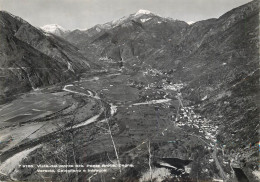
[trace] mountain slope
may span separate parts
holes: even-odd
[[[133,14],[128,17],[124,17],[116,21],[110,22],[103,25],[98,25],[86,31],[78,31],[80,30],[73,31],[66,36],[64,38],[72,43],[80,49],[82,54],[91,55],[91,59],[102,65],[116,68],[124,66],[137,65],[140,59],[148,58],[148,55],[152,52],[158,51],[160,49],[169,50],[170,55],[171,40],[175,45],[180,38],[183,30],[189,25],[185,22],[160,17],[151,13],[138,13]],[[156,65],[159,66],[157,61]]]
[[[257,104],[259,84],[259,1],[255,0],[228,12],[217,19],[211,19],[202,21],[189,25],[184,22],[159,17],[151,13],[137,13],[116,21],[94,27],[86,31],[75,31],[64,37],[76,46],[78,46],[83,54],[89,54],[100,64],[108,68],[119,69],[126,73],[131,73],[133,83],[146,79],[141,78],[151,70],[157,73],[157,77],[173,83],[182,83],[186,86],[181,90],[185,99],[189,100],[191,105],[200,105],[197,109],[211,120],[212,124],[217,124],[220,129],[218,135],[218,140],[221,144],[226,146],[226,154],[230,160],[238,163],[248,176],[252,175],[252,171],[257,170],[257,150],[247,146],[254,146],[258,139],[257,133],[259,108]]]
[[[44,32],[39,30],[20,18],[3,11],[0,11],[0,29],[1,45],[0,49],[1,57],[0,65],[1,69],[1,80],[0,84],[1,90],[1,103],[5,99],[15,94],[27,91],[34,88],[53,84],[70,79],[75,78],[76,74],[84,70],[89,70],[89,64],[86,58],[79,54],[77,49],[69,43],[58,37],[52,35],[44,34]]]

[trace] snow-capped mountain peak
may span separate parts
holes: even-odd
[[[188,21],[187,23],[190,25],[196,22],[192,21]]]
[[[46,25],[42,27],[41,28],[41,29],[48,33],[53,33],[51,34],[59,35],[59,36],[68,31],[61,26],[56,24],[48,24],[50,25]]]
[[[147,10],[141,9],[135,14],[135,16],[140,15],[147,14],[151,14],[151,12]]]

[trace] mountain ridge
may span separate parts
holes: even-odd
[[[0,83],[1,91],[1,102],[13,95],[17,93],[25,92],[38,87],[50,85],[70,79],[75,79],[76,77],[75,71],[79,73],[84,70],[85,71],[89,70],[89,61],[83,56],[78,53],[78,49],[63,39],[51,35],[47,35],[42,31],[32,26],[24,20],[5,11],[0,11],[0,18],[1,22],[0,27],[1,47],[0,45],[1,55],[1,59],[0,63],[2,80]],[[71,63],[73,71],[67,69]],[[16,84],[12,84],[18,80],[20,81]],[[24,68],[29,68],[26,70],[22,69]]]

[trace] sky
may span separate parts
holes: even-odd
[[[246,3],[251,1],[249,0],[0,0],[0,10],[4,10],[9,12],[24,19],[33,25],[39,27],[49,24],[57,24],[69,30],[90,28],[97,24],[101,24],[127,16],[136,12],[140,9],[144,9],[164,17],[170,17],[174,19],[182,20],[188,22],[194,22],[211,18],[217,18],[228,11]]]

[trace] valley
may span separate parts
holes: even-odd
[[[150,88],[144,85],[143,89],[137,89],[135,84],[128,84],[129,75],[118,73],[96,75],[92,78],[84,78],[61,87],[32,91],[2,108],[3,113],[8,113],[7,110],[16,113],[27,113],[23,122],[18,123],[2,121],[7,124],[0,130],[7,133],[2,140],[9,140],[1,150],[1,164],[0,169],[3,176],[8,175],[13,179],[24,178],[23,173],[25,169],[20,168],[16,165],[7,165],[5,161],[12,164],[17,160],[17,155],[22,156],[19,163],[24,165],[35,164],[39,165],[54,164],[80,164],[85,166],[96,164],[117,164],[116,156],[113,147],[115,145],[118,152],[118,156],[121,164],[132,164],[134,168],[124,168],[120,174],[119,169],[115,170],[108,168],[109,173],[101,173],[93,176],[92,180],[101,180],[101,178],[115,178],[127,180],[138,180],[137,175],[147,182],[151,178],[145,174],[149,172],[148,157],[148,142],[151,152],[151,157],[154,167],[152,168],[153,178],[158,180],[162,179],[189,180],[195,179],[199,176],[200,180],[221,179],[226,180],[226,175],[230,178],[229,174],[233,174],[230,165],[230,159],[223,153],[223,147],[217,143],[216,136],[218,132],[218,126],[214,126],[214,122],[210,121],[195,112],[198,106],[191,105],[189,100],[184,100],[178,96],[178,90],[181,84],[169,84],[160,89]],[[182,160],[191,160],[187,167],[179,167],[174,163],[165,168],[160,161],[166,158],[175,158]],[[52,173],[38,174],[35,167],[27,180],[39,180],[53,177]],[[60,173],[56,180],[69,179],[74,179],[76,175],[82,180],[89,178],[91,174],[66,174]],[[44,110],[48,108],[48,112],[32,117],[29,113]],[[151,75],[144,75],[146,79],[152,80],[155,85],[158,77]],[[37,105],[40,96],[48,99],[45,104]],[[166,169],[166,176],[160,176],[161,172],[156,175],[156,171]],[[73,150],[65,160],[65,150]],[[63,101],[57,108],[51,102],[58,104],[58,100]],[[114,141],[113,143],[109,136],[109,127]],[[18,100],[27,110],[19,106]],[[21,132],[24,126],[26,134]],[[27,107],[24,103],[30,103]],[[2,113],[1,117],[7,116]]]
[[[231,10],[218,18],[199,21],[189,25],[183,21],[162,17],[146,10],[141,10],[126,17],[84,30],[67,31],[58,25],[52,25],[36,28],[20,18],[4,11],[0,12],[0,121],[0,181],[118,181],[133,182],[158,181],[209,182],[213,181],[232,182],[255,182],[259,180],[259,139],[258,135],[259,121],[259,7],[259,2],[255,0],[244,5]]]

